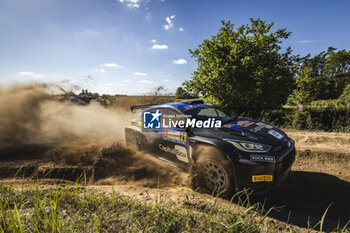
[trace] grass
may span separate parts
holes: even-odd
[[[225,208],[218,204],[218,198],[213,196],[213,201],[199,206],[192,203],[189,198],[170,200],[159,194],[152,200],[123,196],[114,191],[110,194],[98,193],[89,189],[86,179],[82,177],[80,183],[76,182],[74,186],[54,186],[43,188],[41,179],[31,185],[14,186],[7,184],[0,184],[0,232],[130,232],[258,232],[293,231],[288,225],[284,223],[269,225],[266,220],[269,210],[264,212],[262,204],[251,205],[248,198],[242,198],[247,195],[240,195],[236,198],[241,206],[238,211],[231,208]],[[319,227],[322,231],[323,222],[327,213],[327,209],[319,224],[313,228]],[[338,228],[338,232],[346,232],[346,226],[342,229]]]
[[[120,196],[116,191],[108,195],[90,191],[84,184],[77,184],[73,187],[59,186],[42,188],[40,180],[36,184],[15,188],[11,185],[0,184],[0,193],[1,197],[0,208],[0,232],[202,232],[239,232],[243,231],[250,232],[260,232],[263,227],[263,217],[257,220],[256,216],[260,214],[258,205],[250,207],[239,213],[229,209],[219,207],[216,201],[199,208],[191,203],[179,199],[171,203],[159,194],[152,202],[131,197]]]
[[[175,97],[169,96],[158,96],[154,95],[156,96],[117,96],[112,98],[113,105],[114,106],[112,107],[125,109],[129,111],[131,106],[136,105],[158,104],[168,103],[170,102],[174,102],[176,101]]]

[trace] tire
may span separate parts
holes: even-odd
[[[235,191],[234,174],[233,168],[231,163],[217,148],[205,146],[200,148],[197,152],[197,158],[192,165],[190,174],[191,178],[191,185],[194,190],[197,190],[214,195],[218,195],[223,197],[227,197],[233,195]]]

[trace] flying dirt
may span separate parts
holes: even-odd
[[[185,183],[185,176],[176,168],[155,159],[143,153],[131,150],[124,145],[124,128],[130,121],[131,115],[128,111],[118,108],[106,108],[96,103],[85,106],[81,106],[58,101],[57,94],[52,94],[53,90],[63,90],[59,86],[52,84],[32,83],[30,84],[20,84],[0,87],[0,148],[1,160],[8,160],[8,164],[15,160],[24,161],[31,159],[30,163],[33,167],[26,171],[24,168],[22,172],[37,173],[44,170],[51,170],[55,168],[51,173],[52,178],[60,178],[67,177],[73,180],[84,170],[96,179],[103,179],[109,177],[109,180],[118,181],[118,183],[135,183],[150,187],[179,185]],[[7,170],[12,166],[3,162],[2,171],[2,177],[11,172]],[[19,163],[15,162],[16,167],[24,165]]]

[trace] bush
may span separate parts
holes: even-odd
[[[296,108],[287,107],[283,109],[279,110],[274,110],[268,111],[259,119],[272,124],[280,127],[297,129],[316,130],[331,131],[350,132],[350,107],[346,105],[340,105],[327,105],[327,107],[313,106],[304,106],[304,111],[301,112]]]
[[[350,104],[350,84],[348,84],[339,98],[338,98],[340,102],[345,103],[346,103]]]

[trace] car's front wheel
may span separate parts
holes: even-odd
[[[234,175],[233,168],[230,161],[217,149],[213,147],[202,147],[197,150],[198,155],[194,162],[192,166],[191,173],[191,181],[193,189],[199,189],[205,192],[208,192],[215,195],[228,196],[233,194],[235,190]]]

